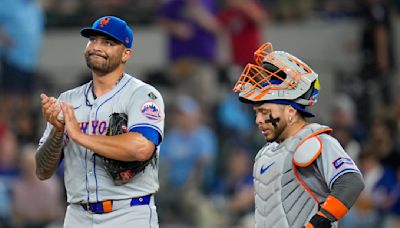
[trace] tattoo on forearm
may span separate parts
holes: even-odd
[[[46,179],[52,176],[56,170],[58,166],[60,161],[63,144],[63,132],[55,132],[53,131],[50,137],[46,141],[38,150],[36,153],[36,157],[37,173],[38,177],[42,179]]]

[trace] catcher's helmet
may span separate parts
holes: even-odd
[[[289,53],[281,51],[273,51],[271,43],[266,43],[257,50],[254,55],[256,64],[247,64],[242,73],[233,90],[239,93],[239,99],[243,102],[249,103],[268,102],[283,104],[290,104],[300,111],[306,116],[310,117],[315,115],[308,112],[304,106],[311,106],[316,102],[320,87],[317,74],[306,64],[302,61]]]

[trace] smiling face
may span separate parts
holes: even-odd
[[[293,114],[290,114],[294,111],[290,111],[291,107],[290,105],[286,105],[267,103],[259,105],[255,105],[253,108],[255,112],[256,116],[256,123],[259,129],[265,138],[268,142],[272,142],[276,141],[278,142],[282,141],[286,139],[288,135],[287,134],[289,126],[288,120],[291,119]]]
[[[131,49],[126,48],[123,44],[107,36],[97,35],[92,35],[90,37],[84,53],[87,65],[90,69],[99,74],[107,74],[114,71],[123,64],[130,58],[131,54]]]

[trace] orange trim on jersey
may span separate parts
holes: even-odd
[[[318,150],[316,154],[306,163],[305,164],[299,163],[294,160],[293,161],[294,164],[300,167],[306,167],[308,166],[321,154],[322,150],[322,143],[321,139],[317,136],[314,136],[318,141],[320,145]],[[297,148],[309,139],[311,138],[309,136],[308,138],[302,141],[296,149],[295,153],[297,150]]]
[[[336,220],[340,220],[348,211],[348,208],[339,200],[333,196],[331,195],[329,195],[321,207],[322,208],[327,211],[332,215],[334,216]]]
[[[316,155],[308,162],[306,164],[302,164],[298,163],[297,162],[293,160],[293,163],[298,166],[301,167],[306,167],[310,165],[320,154],[322,151],[322,142],[318,136],[320,134],[324,133],[328,133],[332,132],[332,129],[330,128],[326,128],[328,129],[322,129],[313,133],[306,138],[301,142],[300,143],[296,148],[294,153],[296,153],[297,149],[306,141],[311,138],[314,137],[317,137],[318,141],[320,142],[320,148]]]
[[[317,198],[316,196],[308,187],[300,177],[297,170],[296,165],[294,165],[293,168],[295,176],[299,182],[304,188],[311,196],[314,200],[319,206],[320,203]]]
[[[331,128],[324,128],[326,129],[322,129],[313,133],[310,135],[305,139],[303,140],[307,140],[307,139],[320,134],[325,133],[329,133],[333,131]]]
[[[298,147],[304,143],[304,142],[313,137],[323,133],[328,133],[332,132],[332,129],[330,128],[325,128],[327,129],[322,129],[313,133],[303,140],[296,148],[296,151]]]
[[[102,202],[103,210],[104,213],[107,213],[112,211],[112,202],[111,200],[107,200]]]
[[[297,170],[296,165],[296,163],[292,156],[293,168],[295,176],[299,182],[304,188],[311,196],[318,205],[320,204],[316,196],[304,182],[300,177]],[[332,131],[331,127],[326,129],[322,129],[318,131],[315,132],[302,141],[297,147],[295,151],[295,153],[299,145],[308,139],[322,133],[328,133]],[[321,147],[321,152],[322,150],[322,146]],[[317,158],[318,156],[314,157]],[[321,144],[322,145],[322,141]]]

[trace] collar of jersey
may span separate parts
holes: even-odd
[[[97,98],[94,93],[93,86],[93,80],[91,80],[88,85],[85,92],[86,105],[91,107]],[[111,90],[99,98],[107,97],[110,95],[108,94],[112,94],[121,86],[119,85],[123,84],[122,82],[126,81],[126,77],[127,78],[125,73],[123,73],[114,86]]]

